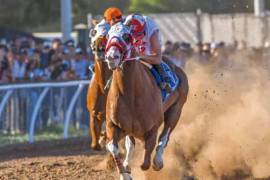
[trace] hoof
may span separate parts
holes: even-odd
[[[163,167],[163,160],[162,159],[158,159],[156,155],[153,162],[153,164],[152,168],[156,171],[160,171]]]
[[[143,171],[145,171],[149,169],[150,167],[150,163],[147,164],[145,163],[140,166]]]
[[[100,151],[102,150],[101,146],[99,144],[95,144],[93,145],[92,143],[91,147],[93,150]]]
[[[132,178],[130,174],[128,173],[121,173],[120,176],[120,180],[132,180]]]

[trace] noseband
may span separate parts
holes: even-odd
[[[105,49],[107,41],[106,36],[100,36],[100,37],[95,40],[97,41],[94,41],[91,45],[92,52],[101,60],[104,61],[105,57]]]
[[[132,51],[134,49],[131,35],[129,34],[123,35],[126,36],[122,38],[124,38],[124,40],[121,38],[117,36],[113,36],[108,43],[105,51],[106,52],[113,46],[117,47],[117,48],[120,52],[121,55],[120,60],[120,65],[121,63],[120,67],[125,61],[128,61],[133,58],[128,58],[127,56],[129,51]],[[131,48],[129,49],[127,48],[128,44],[126,43],[131,43]],[[112,42],[113,39],[117,39],[117,41]],[[125,41],[130,41],[128,42]]]

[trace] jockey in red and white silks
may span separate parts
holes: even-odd
[[[160,65],[162,59],[161,46],[162,46],[161,41],[160,32],[158,27],[154,20],[149,17],[140,15],[138,14],[132,14],[127,16],[124,22],[124,24],[128,26],[130,29],[131,34],[133,38],[133,44],[135,47],[140,58],[141,59],[146,62],[153,65],[158,71],[162,78],[165,82],[161,84],[161,88],[166,90],[169,91],[171,90],[169,84],[170,79],[169,78],[166,73]]]
[[[132,35],[134,40],[134,44],[137,50],[140,54],[147,55],[152,55],[153,53],[153,49],[151,41],[151,36],[155,36],[156,41],[158,47],[159,45],[161,50],[161,40],[158,26],[156,24],[150,17],[138,15],[139,14],[134,14],[132,15],[127,16],[124,22],[125,25],[129,26]]]

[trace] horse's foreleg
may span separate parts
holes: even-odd
[[[135,146],[135,141],[134,137],[130,136],[126,136],[125,143],[126,152],[126,156],[124,161],[123,164],[125,168],[127,171],[131,171],[130,166],[129,167],[130,160],[134,152]]]
[[[180,102],[175,104],[165,113],[164,122],[164,127],[162,132],[160,136],[159,135],[158,145],[156,149],[156,153],[153,162],[153,169],[157,171],[161,170],[163,167],[163,154],[169,140],[170,136],[171,133],[176,126],[179,120],[181,113],[182,106],[181,106]]]
[[[118,142],[122,139],[125,135],[122,130],[114,125],[113,124],[112,122],[107,122],[106,130],[107,136],[107,140],[108,142],[106,146],[108,150],[111,154],[113,158],[117,169],[120,175],[120,179],[123,180],[130,180],[132,179],[129,173],[123,165],[122,161],[119,154]]]
[[[102,120],[101,116],[92,115],[93,113],[90,116],[90,124],[91,140],[91,148],[95,149],[96,150],[101,150],[101,147],[98,141],[100,137],[102,127],[103,119]]]
[[[149,168],[151,164],[151,156],[152,152],[155,147],[157,136],[158,129],[159,128],[155,127],[153,129],[146,133],[145,138],[145,148],[144,161],[142,165],[141,164],[141,169],[144,170],[150,169]]]

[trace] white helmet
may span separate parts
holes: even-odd
[[[132,37],[133,35],[135,39],[137,35],[138,36],[139,36],[145,32],[146,23],[145,19],[142,15],[136,14],[130,14],[132,15],[128,15],[125,20],[124,24],[130,28],[130,33],[131,31]]]

